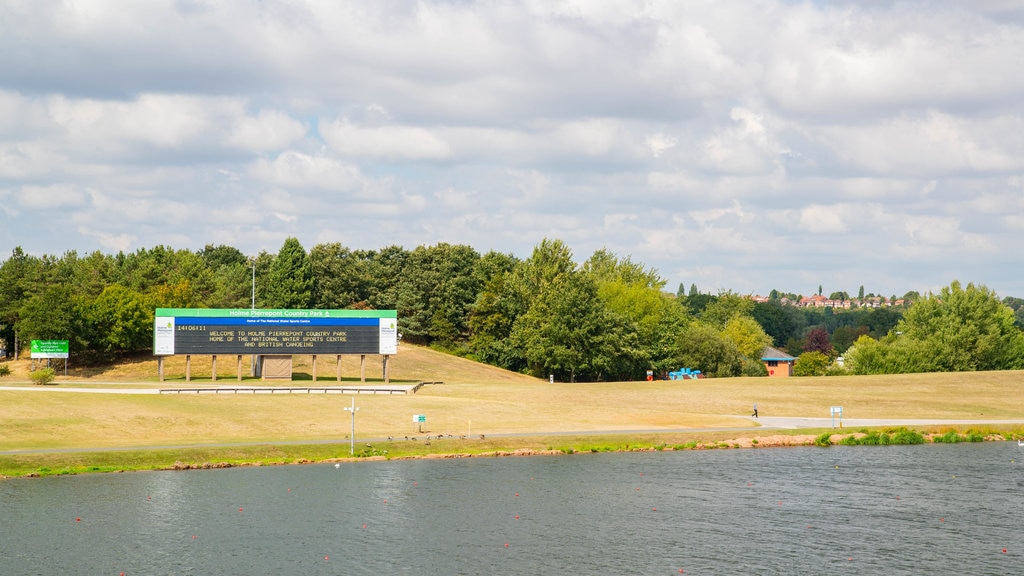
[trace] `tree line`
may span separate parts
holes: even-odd
[[[784,305],[777,297],[762,303],[729,291],[713,294],[665,292],[665,282],[654,269],[601,249],[579,264],[563,241],[544,239],[526,259],[492,251],[482,255],[469,246],[443,243],[411,249],[391,245],[378,250],[354,250],[337,243],[318,244],[307,252],[296,238],[287,238],[278,252],[248,257],[235,247],[209,245],[198,251],[161,246],[118,254],[66,252],[63,256],[33,256],[16,247],[0,267],[0,342],[11,352],[15,340],[67,339],[73,356],[86,363],[108,361],[118,356],[148,351],[152,346],[153,315],[156,308],[352,308],[397,310],[402,339],[520,372],[567,381],[635,380],[687,367],[711,377],[767,374],[760,360],[765,346],[773,346],[798,357],[798,371],[809,374],[1024,368],[1024,342],[1017,313],[1024,309],[1016,299],[1001,301],[987,288],[953,283],[939,294],[923,296],[908,308],[807,309]]]

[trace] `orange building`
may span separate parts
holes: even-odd
[[[763,352],[761,360],[763,361],[768,372],[769,377],[788,377],[793,375],[793,368],[796,358],[772,347],[766,347]]]

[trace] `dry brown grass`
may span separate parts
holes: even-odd
[[[581,431],[637,431],[756,427],[748,416],[755,400],[764,416],[828,417],[828,406],[843,405],[845,418],[958,419],[1024,419],[1024,387],[1019,385],[1024,372],[1001,372],[789,379],[747,378],[615,383],[555,384],[452,357],[426,348],[404,345],[392,362],[392,381],[444,381],[407,396],[357,395],[357,438],[435,434],[463,435]],[[14,375],[0,381],[0,450],[131,447],[248,442],[347,440],[350,426],[349,406],[353,396],[323,395],[124,395],[3,390],[20,379],[17,368]],[[155,386],[156,360],[146,359],[89,373],[79,372],[60,380],[59,388],[104,386],[103,382],[119,382],[118,386]],[[173,386],[183,384],[184,360],[177,357],[165,368]],[[330,385],[335,372],[333,361],[319,363],[320,385]],[[358,377],[358,361],[346,358],[342,364],[347,385]],[[193,358],[193,375],[209,377],[209,358]],[[370,357],[366,376],[380,381],[379,357]],[[234,381],[234,359],[218,372],[226,385]],[[296,357],[295,371],[309,371],[309,359]],[[422,428],[412,423],[412,414],[426,414],[427,421]]]

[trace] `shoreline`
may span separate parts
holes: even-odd
[[[198,450],[188,458],[184,450],[152,450],[140,449],[129,453],[105,451],[81,453],[82,459],[80,463],[52,468],[44,464],[56,464],[27,453],[0,459],[0,465],[9,464],[8,460],[24,460],[23,465],[0,474],[0,480],[19,478],[37,478],[55,475],[68,475],[149,471],[175,471],[246,467],[415,460],[444,460],[457,459],[572,455],[604,452],[609,453],[747,449],[850,445],[889,445],[970,442],[1011,441],[1024,437],[1021,427],[979,430],[975,428],[947,427],[940,431],[922,431],[907,427],[875,427],[848,432],[792,433],[750,434],[737,437],[721,434],[719,439],[700,440],[695,437],[682,443],[654,442],[649,438],[641,441],[630,435],[608,436],[601,442],[588,442],[579,437],[567,438],[562,447],[540,447],[536,444],[514,447],[508,438],[480,451],[446,450],[391,454],[383,448],[376,453],[362,453],[356,456],[316,455],[311,445],[294,445],[295,453],[287,457],[259,456],[256,450],[241,450],[233,448]],[[910,434],[911,441],[890,442],[888,437],[902,432]],[[349,446],[346,442],[317,446],[335,452]],[[887,437],[884,442],[860,442],[883,437]],[[43,455],[55,459],[60,453]]]

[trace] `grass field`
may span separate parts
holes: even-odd
[[[756,436],[756,423],[749,418],[752,404],[757,401],[762,416],[829,417],[829,406],[843,405],[845,418],[1024,420],[1024,372],[998,372],[786,379],[748,378],[612,383],[550,383],[405,344],[391,362],[392,382],[442,381],[411,395],[161,395],[74,393],[11,390],[27,384],[27,362],[12,363],[15,372],[0,382],[0,452],[26,452],[0,455],[0,474],[12,475],[38,471],[163,467],[175,462],[248,461],[284,462],[348,456],[351,416],[344,409],[356,398],[356,439],[396,438],[396,442],[376,442],[372,454],[387,448],[389,455],[517,449],[538,449],[674,442],[687,438],[685,430],[700,430],[701,438],[735,438],[738,428]],[[57,388],[156,387],[156,361],[145,359],[108,368],[76,371],[58,379]],[[184,386],[184,358],[173,358],[165,367],[166,386]],[[193,386],[210,385],[210,358],[196,357],[192,363]],[[335,363],[318,361],[318,385],[334,385]],[[218,361],[219,384],[234,384],[236,361]],[[345,358],[342,367],[346,385],[358,382],[358,361]],[[296,357],[295,371],[307,386],[312,377],[308,357]],[[368,381],[381,382],[380,357],[367,358]],[[405,441],[405,436],[420,436],[453,435],[426,448],[421,441]],[[42,453],[38,450],[90,449],[90,453]],[[622,434],[573,436],[570,432],[617,432]],[[412,423],[412,414],[424,414],[428,420],[421,426]],[[213,445],[267,443],[262,447]],[[532,436],[493,438],[499,434],[528,434]],[[187,445],[195,448],[160,449]]]

